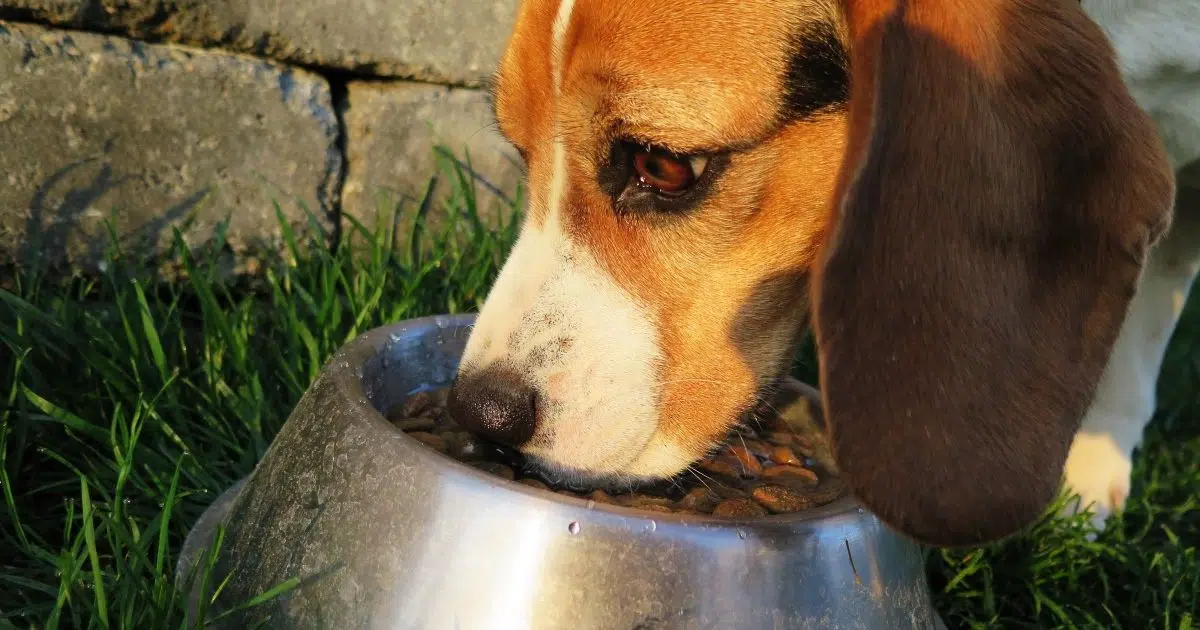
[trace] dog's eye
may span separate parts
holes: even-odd
[[[660,150],[650,149],[639,149],[632,152],[632,167],[639,186],[652,189],[658,193],[670,196],[683,194],[694,185],[696,180],[702,175],[709,158],[700,156],[676,156]]]
[[[628,139],[620,139],[612,143],[608,159],[601,162],[597,175],[599,188],[611,197],[614,210],[625,216],[673,215],[680,216],[701,205],[715,190],[715,182],[730,164],[730,151],[681,154],[647,142]]]

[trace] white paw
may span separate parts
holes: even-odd
[[[1130,491],[1130,479],[1132,471],[1132,452],[1121,447],[1111,435],[1103,432],[1095,433],[1082,431],[1076,435],[1067,460],[1064,473],[1066,485],[1070,491],[1078,495],[1078,499],[1067,503],[1066,510],[1068,514],[1080,513],[1085,508],[1090,508],[1092,525],[1099,531],[1103,531],[1108,517],[1122,510]],[[1094,532],[1087,537],[1095,538]]]

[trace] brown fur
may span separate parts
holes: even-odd
[[[663,22],[660,3],[577,2],[566,49],[562,96],[556,105],[572,174],[565,212],[566,228],[578,242],[584,242],[618,284],[632,293],[656,318],[666,360],[660,368],[662,428],[698,458],[727,431],[731,422],[786,365],[808,300],[801,283],[767,301],[757,291],[763,278],[804,271],[815,257],[841,152],[841,117],[820,117],[782,128],[783,71],[788,61],[788,39],[801,20],[764,22],[764,11],[783,16],[791,2],[744,3],[739,0],[693,0],[672,4],[671,12],[692,18]],[[665,224],[614,215],[611,200],[596,184],[604,153],[615,136],[638,138],[681,151],[740,147],[713,198],[688,220]],[[550,75],[536,75],[548,84],[529,87],[529,72],[522,66],[545,49],[556,2],[527,2],[523,13],[542,16],[536,23],[518,23],[517,32],[535,35],[509,51],[497,79],[497,112],[501,129],[530,156],[530,189],[545,191],[551,163],[552,128],[543,116],[540,94],[549,89]],[[759,336],[752,354],[730,342],[735,320],[739,328],[774,321],[770,333]],[[752,301],[762,305],[749,320],[742,305]]]
[[[665,356],[659,375],[661,428],[682,448],[699,457],[786,365],[808,311],[810,275],[826,400],[840,464],[859,499],[893,527],[927,542],[958,545],[1006,536],[1035,518],[1056,488],[1067,448],[1118,329],[1148,246],[1166,225],[1173,184],[1157,136],[1120,81],[1111,48],[1071,0],[849,0],[840,8],[820,0],[577,1],[564,52],[563,93],[555,99],[547,60],[557,0],[526,0],[498,76],[495,107],[501,128],[529,160],[531,221],[543,221],[555,139],[565,142],[571,175],[563,209],[565,229],[653,316]],[[607,149],[618,136],[684,152],[715,151],[727,154],[728,164],[705,203],[680,217],[621,216],[599,183]],[[821,21],[848,40],[852,72],[849,114],[833,109],[791,120],[785,116],[788,66],[797,53],[795,33]]]
[[[815,320],[822,367],[822,387],[839,463],[856,495],[883,520],[920,540],[945,545],[970,544],[1006,536],[1037,518],[1058,489],[1063,463],[1122,322],[1149,247],[1167,226],[1173,190],[1172,175],[1153,125],[1134,103],[1120,78],[1109,44],[1076,4],[1063,0],[992,1],[881,0],[848,3],[853,69],[849,147],[838,184],[836,223],[815,273]]]
[[[552,156],[549,151],[532,151],[549,135],[552,124],[552,106],[554,102],[550,66],[547,62],[550,58],[550,43],[548,38],[555,15],[556,2],[521,2],[516,25],[500,64],[501,70],[494,81],[493,104],[500,129],[526,159],[528,176],[532,182],[549,177]],[[547,201],[544,197],[546,187],[533,187],[528,212],[530,220],[539,223],[544,219]]]

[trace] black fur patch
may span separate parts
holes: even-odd
[[[844,109],[849,97],[849,62],[847,52],[832,24],[824,21],[816,21],[808,24],[793,37],[793,49],[785,77],[785,93],[782,112],[785,119],[789,121],[806,118],[818,113]]]

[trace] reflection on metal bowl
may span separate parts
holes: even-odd
[[[924,575],[921,548],[886,528],[849,497],[800,513],[742,520],[643,512],[576,499],[506,481],[431,451],[387,422],[380,412],[415,392],[451,384],[473,317],[439,316],[402,322],[368,332],[339,350],[307,392],[253,473],[221,496],[202,517],[185,542],[179,569],[185,572],[222,523],[227,530],[210,583],[229,578],[215,606],[218,611],[246,601],[293,577],[301,580],[295,588],[261,606],[227,616],[228,628],[251,627],[265,617],[269,628],[536,629],[764,628],[879,629],[938,627]]]

